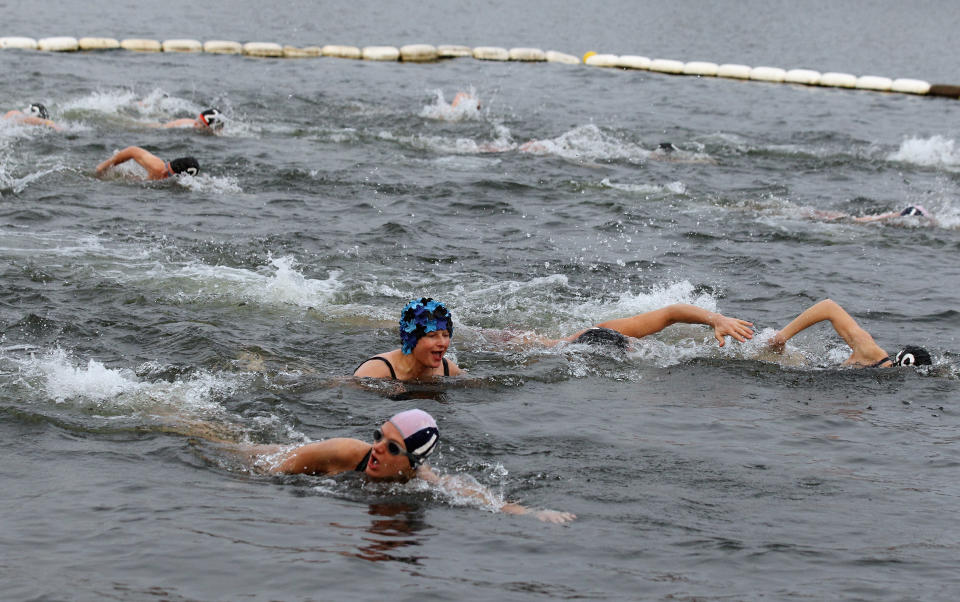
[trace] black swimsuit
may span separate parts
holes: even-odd
[[[357,472],[365,472],[369,459],[372,453],[372,445],[371,448],[366,454],[354,470]]]
[[[360,364],[357,368],[357,370],[366,363],[372,360],[379,360],[384,362],[387,366],[390,372],[390,375],[392,379],[396,380],[396,373],[390,361],[383,357],[379,356],[374,356],[369,358]],[[442,358],[442,362],[444,371],[444,376],[450,376],[448,360],[446,358]]]

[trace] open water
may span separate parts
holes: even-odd
[[[494,63],[463,59],[423,65],[331,59],[257,60],[239,57],[118,52],[56,54],[0,50],[0,109],[44,102],[63,132],[0,123],[0,587],[8,600],[768,600],[773,599],[954,600],[960,592],[957,293],[960,289],[960,157],[957,101],[548,64]],[[2,3],[2,35],[229,39],[307,45],[416,43],[519,46],[819,69],[957,83],[952,25],[939,2],[630,2],[318,3],[314,2],[88,3]],[[271,477],[253,474],[189,424],[257,443],[368,436],[390,414],[415,405],[435,415],[444,438],[434,469],[488,486],[498,498],[577,513],[569,526],[545,525],[426,486],[367,486],[355,478]],[[389,383],[360,387],[348,377],[361,359],[397,347],[396,320],[405,301],[424,295],[444,300],[456,318],[453,356],[468,376],[402,390]],[[599,321],[675,303],[691,303],[756,322],[755,342],[718,349],[704,326],[673,326],[618,357],[591,349],[510,347],[498,333],[504,329],[559,337]],[[826,324],[797,336],[784,360],[764,352],[763,340],[814,301],[827,296],[843,304],[888,352],[913,342],[933,351],[933,369],[840,369],[847,349]],[[140,145],[167,159],[194,154],[204,169],[196,178],[143,184],[130,169],[103,181],[92,176],[96,164],[127,145]],[[230,117],[222,137],[144,125],[193,115],[211,105]],[[920,203],[934,216],[870,224],[816,218],[816,210],[863,215],[902,209]],[[480,108],[448,105],[459,90],[474,91]]]

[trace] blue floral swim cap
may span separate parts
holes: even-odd
[[[438,330],[447,330],[452,337],[453,331],[452,316],[443,303],[435,301],[431,298],[424,297],[418,300],[412,300],[402,309],[399,329],[403,354],[410,354],[421,337],[430,332]]]

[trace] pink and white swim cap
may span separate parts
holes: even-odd
[[[387,421],[398,429],[404,439],[404,443],[408,453],[417,458],[416,464],[422,462],[435,448],[439,441],[439,431],[436,423],[431,415],[417,408],[397,413]]]

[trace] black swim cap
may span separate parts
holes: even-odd
[[[47,109],[43,104],[37,103],[32,103],[25,112],[33,116],[36,116],[42,119],[49,119],[49,115]]]
[[[214,130],[219,130],[223,128],[224,124],[224,116],[217,108],[210,108],[200,113],[201,120],[209,127]]]
[[[907,346],[895,355],[894,364],[898,366],[915,366],[932,365],[932,360],[928,351],[921,347],[915,346]]]
[[[200,169],[198,161],[192,157],[183,157],[170,161],[170,168],[173,173],[176,174],[186,173],[192,176],[196,176]]]
[[[925,216],[925,212],[920,207],[916,206],[909,206],[902,211],[899,215],[902,216]]]
[[[594,327],[587,330],[577,337],[573,342],[576,344],[599,345],[609,345],[625,351],[629,345],[627,339],[623,334],[611,329],[600,327]]]
[[[678,150],[677,147],[670,142],[662,142],[658,145],[658,149],[666,153],[670,153]]]

